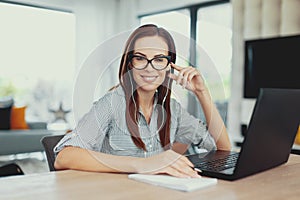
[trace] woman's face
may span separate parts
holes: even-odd
[[[169,66],[162,70],[158,70],[154,69],[150,63],[149,63],[146,68],[140,70],[132,67],[133,77],[137,85],[137,91],[143,90],[143,92],[152,92],[156,90],[163,82],[165,78],[167,69],[169,71]],[[140,56],[148,59],[149,60],[156,57],[163,56],[168,56],[168,46],[166,42],[161,37],[157,36],[148,36],[150,37],[145,37],[138,39],[135,43],[133,55],[136,56]],[[139,61],[144,58],[136,57],[137,62],[141,62]],[[163,62],[159,60],[158,62]],[[152,62],[155,63],[155,61]]]

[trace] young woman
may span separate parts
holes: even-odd
[[[119,75],[119,84],[96,102],[91,109],[79,122],[75,129],[60,141],[54,150],[57,155],[55,163],[55,169],[71,169],[100,172],[118,172],[155,174],[164,173],[178,177],[199,177],[192,164],[183,154],[191,143],[197,144],[201,148],[209,150],[217,149],[230,150],[231,146],[224,124],[216,108],[213,103],[199,71],[193,67],[182,67],[175,65],[176,55],[175,44],[170,34],[164,29],[151,24],[138,27],[131,35],[126,43],[120,64]],[[173,80],[195,94],[200,103],[206,118],[207,125],[187,113],[176,100],[170,98],[172,81]],[[178,76],[170,72],[177,69]]]

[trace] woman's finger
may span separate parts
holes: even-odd
[[[177,69],[175,70],[180,71],[184,68],[177,65],[172,62],[170,64],[172,68]]]
[[[167,167],[166,167],[160,170],[154,172],[148,173],[151,174],[167,174],[175,177],[184,178],[188,178],[189,176],[185,174],[182,174],[181,172],[170,166],[169,166]]]
[[[168,174],[172,176],[184,178],[191,177],[199,178],[200,177],[197,172],[193,169],[193,164],[185,157],[180,154],[177,153],[172,150],[168,150],[164,152],[155,156],[148,158],[151,165],[151,160],[155,165],[151,168],[155,170],[149,170],[144,172],[144,173],[153,174],[159,174],[164,173]],[[160,162],[156,162],[159,161],[155,158],[160,158]],[[152,159],[154,158],[155,160]]]
[[[168,77],[175,81],[177,80],[177,75],[170,73],[169,72]]]
[[[170,76],[168,77],[172,79],[177,82],[176,83],[177,85],[179,82],[179,80],[181,80],[178,75],[172,74],[171,73],[167,76]]]
[[[190,83],[191,81],[195,76],[199,75],[200,77],[200,73],[196,70],[195,70],[191,72],[188,76],[188,77],[187,79]]]
[[[177,84],[181,84],[183,77],[182,73],[179,73],[176,81]]]
[[[177,84],[179,84],[183,86],[184,84],[184,79],[186,79],[186,74],[190,71],[190,67],[186,67],[188,68],[183,68],[179,71],[178,75]]]
[[[170,166],[171,167],[169,167],[165,169],[165,173],[166,173],[173,176],[181,178],[189,178],[190,176],[186,174],[182,173],[176,169]]]
[[[191,67],[187,68],[187,69],[184,73],[182,81],[182,84],[183,88],[187,88],[186,87],[188,83],[188,78],[191,73],[195,71],[195,69]]]
[[[173,168],[181,173],[190,177],[200,177],[196,171],[191,167],[187,165],[184,161],[180,160],[178,160],[178,161],[172,164],[171,167],[173,167]]]
[[[191,162],[187,157],[183,156],[181,158],[179,158],[189,166],[192,167],[194,167],[194,164],[192,163]]]

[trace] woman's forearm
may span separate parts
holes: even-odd
[[[133,157],[125,156],[117,156],[88,150],[76,147],[70,147],[66,147],[58,154],[54,165],[57,170],[64,169],[69,169],[89,171],[98,172],[120,172],[133,173],[138,172],[138,165],[142,162],[142,158]]]
[[[156,155],[146,158],[141,158],[126,156],[118,156],[97,152],[75,147],[65,147],[58,155],[55,162],[55,167],[57,170],[64,169],[70,169],[86,171],[99,172],[113,172],[153,174],[167,173],[173,176],[180,177],[199,177],[196,171],[192,169],[193,164],[185,157],[171,150],[168,150]]]
[[[208,126],[208,130],[214,139],[219,150],[229,150],[231,149],[231,145],[225,125],[215,105],[212,100],[208,90],[206,89],[201,92],[195,93],[202,107],[206,120]]]

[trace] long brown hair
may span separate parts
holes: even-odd
[[[146,147],[140,136],[138,125],[139,113],[139,107],[138,94],[136,90],[136,84],[134,80],[132,75],[129,57],[133,54],[134,50],[134,46],[137,39],[150,36],[158,36],[164,39],[168,46],[168,55],[171,56],[171,62],[175,63],[176,59],[176,54],[175,45],[172,37],[169,32],[164,29],[152,24],[148,24],[139,27],[131,34],[126,43],[124,51],[121,59],[119,71],[119,78],[120,84],[123,88],[125,93],[126,103],[126,123],[131,135],[131,137],[135,145],[145,151],[147,151]],[[168,71],[166,77],[163,83],[157,88],[158,92],[157,104],[162,106],[157,106],[158,112],[157,127],[163,127],[159,131],[161,146],[165,149],[170,149],[170,127],[171,121],[170,100],[172,80],[168,76]],[[163,115],[164,109],[167,114],[164,114],[164,120]]]

